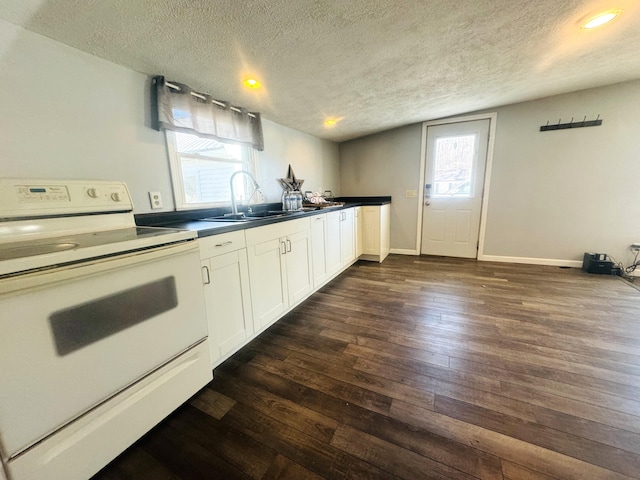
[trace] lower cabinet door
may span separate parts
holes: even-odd
[[[314,285],[314,289],[316,289],[326,282],[328,275],[326,259],[326,215],[322,214],[311,218],[311,232],[312,254],[313,279]]]
[[[209,331],[212,364],[217,364],[219,359],[223,359],[252,336],[254,330],[250,298],[248,267],[246,248],[210,258],[203,264],[208,267],[209,283],[205,285],[205,294]]]
[[[355,253],[356,259],[360,257],[363,252],[362,229],[362,207],[355,207],[354,210],[354,218],[355,224],[354,228],[355,236]]]
[[[311,257],[311,241],[309,231],[305,230],[286,237],[286,244],[287,248],[286,252],[287,284],[288,289],[289,305],[293,306],[308,296],[313,289],[313,285]]]
[[[326,257],[326,268],[328,275],[332,275],[339,271],[342,265],[341,250],[341,225],[342,211],[327,212],[326,241],[325,245]]]
[[[380,255],[380,207],[372,206],[367,206],[362,208],[363,214],[363,254],[370,255]]]
[[[356,257],[355,246],[355,234],[354,211],[353,207],[341,211],[340,234],[341,267],[346,266],[354,261]]]
[[[286,273],[284,265],[287,245],[284,240],[277,238],[250,246],[247,250],[250,275],[251,299],[254,323],[257,332],[265,328],[275,321],[288,308],[288,293],[286,287]]]

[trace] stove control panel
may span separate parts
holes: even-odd
[[[16,187],[16,193],[19,203],[57,202],[69,202],[70,198],[68,188],[65,186],[52,186],[40,185],[36,186],[20,185]]]
[[[129,212],[133,210],[133,206],[130,194],[124,182],[110,181],[53,180],[31,179],[0,179],[0,218],[12,218],[46,216],[60,216],[76,214],[121,212]]]

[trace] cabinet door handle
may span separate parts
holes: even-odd
[[[230,245],[234,242],[231,241],[227,241],[219,244],[216,244],[215,247],[222,247]]]
[[[203,282],[206,286],[207,285],[211,283],[210,278],[209,269],[207,266],[203,266],[202,268],[203,276]],[[206,274],[206,281],[205,279],[205,275],[203,274]]]
[[[284,241],[280,241],[280,246],[281,254],[286,254],[286,245]]]
[[[288,246],[287,252],[291,252],[292,248],[292,244],[290,239],[285,240],[287,241],[287,248]]]

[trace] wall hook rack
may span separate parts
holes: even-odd
[[[540,126],[540,131],[546,131],[585,127],[598,126],[602,125],[602,119],[600,119],[599,113],[595,120],[587,120],[585,115],[584,120],[574,122],[574,118],[572,117],[570,122],[566,123],[561,123],[561,119],[558,119],[558,124],[549,124],[549,120],[547,123],[548,124]]]

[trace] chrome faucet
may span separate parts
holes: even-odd
[[[236,175],[240,174],[244,174],[248,176],[251,180],[253,182],[253,186],[254,190],[249,198],[248,203],[256,192],[260,189],[260,187],[253,176],[249,172],[244,170],[239,171],[235,172],[231,175],[230,179],[231,201],[231,205],[232,215],[238,215],[237,205],[236,201],[234,184],[233,181]]]

